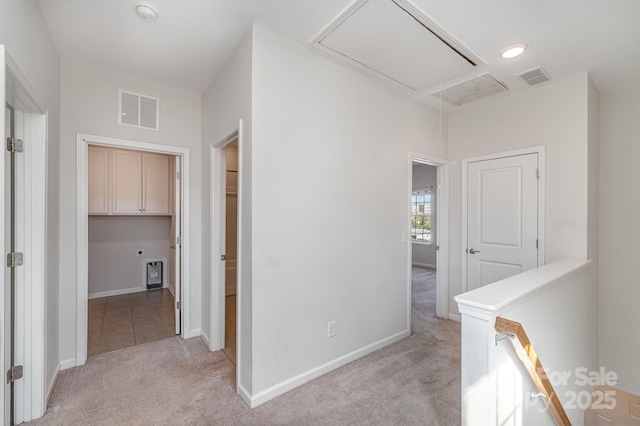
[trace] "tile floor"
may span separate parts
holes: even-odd
[[[165,288],[142,292],[94,299],[90,299],[88,305],[89,318],[88,323],[88,357],[174,336],[175,332],[175,321],[174,298],[170,291]]]
[[[225,347],[223,351],[229,358],[235,366],[236,362],[236,295],[231,295],[225,297]]]

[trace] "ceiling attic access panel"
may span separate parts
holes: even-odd
[[[402,89],[417,92],[468,73],[484,62],[455,40],[406,0],[359,0],[327,28],[312,42],[313,46],[336,58]]]

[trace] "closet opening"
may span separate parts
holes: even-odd
[[[242,196],[243,182],[243,157],[246,153],[242,135],[242,120],[239,119],[238,128],[220,140],[210,145],[210,162],[211,168],[210,193],[211,225],[210,242],[210,272],[211,284],[210,303],[211,309],[210,324],[211,336],[208,347],[213,351],[222,350],[235,366],[236,390],[240,392],[239,384],[243,366],[247,365],[242,351],[246,336],[243,332],[243,296],[243,253],[242,244],[247,242],[243,239],[243,200]]]

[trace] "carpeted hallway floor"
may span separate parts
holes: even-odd
[[[185,340],[176,337],[97,356],[82,366],[61,372],[53,393],[48,410],[44,417],[30,424],[39,425],[344,425],[460,425],[460,328],[458,323],[435,318],[435,273],[429,269],[413,267],[413,284],[412,335],[400,341],[318,378],[252,410],[247,407],[236,393],[234,387],[235,367],[222,351],[210,353],[200,338]]]

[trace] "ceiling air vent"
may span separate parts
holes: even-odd
[[[488,73],[484,73],[472,79],[464,81],[448,88],[432,94],[436,97],[452,105],[457,106],[467,103],[492,95],[509,90],[505,84],[497,80]]]
[[[159,130],[159,99],[152,97],[122,90],[119,90],[118,103],[118,123],[131,126],[154,130]]]
[[[527,71],[517,75],[516,76],[523,80],[526,83],[531,86],[548,81],[550,80],[550,76],[541,68],[539,67],[534,69]]]

